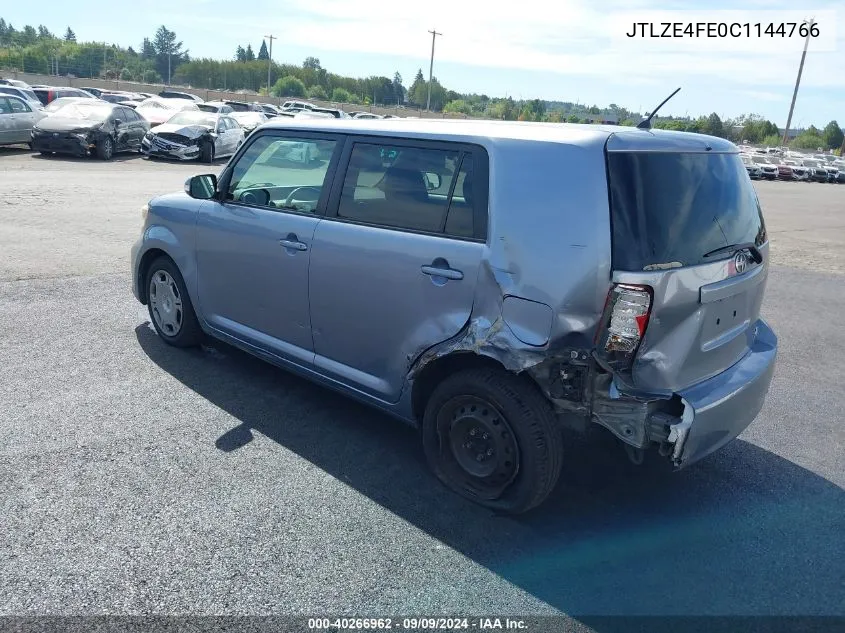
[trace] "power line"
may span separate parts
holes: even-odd
[[[437,35],[443,35],[442,33],[436,32],[436,30],[427,31],[432,34],[432,43],[430,65],[430,72],[429,77],[428,88],[427,105],[426,110],[430,111],[431,97],[433,74],[433,63],[435,44],[435,40]]]

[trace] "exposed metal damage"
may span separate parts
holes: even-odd
[[[501,308],[506,289],[512,282],[511,273],[488,266],[480,276],[479,283],[491,284],[490,292],[479,292],[476,296],[497,298],[486,305],[475,305],[469,321],[458,335],[420,354],[408,372],[411,380],[433,361],[455,353],[469,352],[493,359],[514,373],[526,372],[536,383],[552,403],[563,426],[584,433],[591,423],[599,424],[624,443],[632,462],[641,463],[644,449],[656,444],[661,455],[671,458],[676,466],[680,466],[684,443],[692,423],[693,409],[674,394],[638,394],[627,380],[615,375],[594,356],[594,321],[584,331],[571,333],[541,346],[529,346],[517,338],[502,316]]]

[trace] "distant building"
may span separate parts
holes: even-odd
[[[803,129],[790,129],[789,133],[786,137],[790,140],[794,139],[805,130]],[[778,128],[779,137],[783,138],[784,132],[785,130],[782,128]]]

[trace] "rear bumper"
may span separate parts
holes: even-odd
[[[757,322],[757,335],[754,345],[742,360],[724,372],[711,379],[698,384],[679,393],[687,405],[692,408],[692,419],[687,428],[679,428],[675,447],[676,465],[683,468],[707,456],[734,439],[751,424],[761,410],[773,376],[777,353],[777,337],[765,321],[761,319]]]

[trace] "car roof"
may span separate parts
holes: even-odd
[[[298,118],[282,122],[272,119],[262,129],[293,127],[318,131],[404,137],[437,140],[450,140],[468,142],[492,142],[503,140],[556,143],[586,146],[603,146],[607,143],[609,149],[615,151],[704,151],[737,153],[738,149],[733,143],[721,138],[692,133],[653,129],[647,130],[624,126],[480,120],[403,118],[379,119]]]

